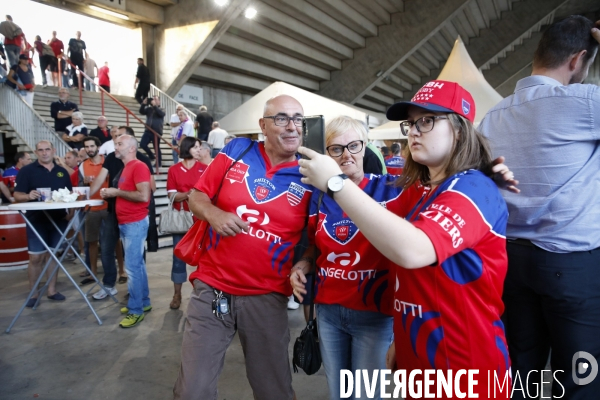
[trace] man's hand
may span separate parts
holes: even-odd
[[[40,198],[41,198],[41,192],[40,194],[37,190],[33,190],[29,192],[28,197],[29,200],[36,200]]]
[[[104,199],[109,198],[113,198],[118,196],[119,189],[115,188],[104,188],[100,190],[100,196]]]
[[[71,137],[67,134],[65,133],[62,135],[62,139],[67,142],[71,141]]]
[[[223,211],[215,208],[211,215],[207,216],[207,220],[213,229],[220,235],[226,237],[232,237],[242,232],[242,231],[247,232],[249,228],[248,224],[242,220],[235,214]]]

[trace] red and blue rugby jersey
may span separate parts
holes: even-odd
[[[400,175],[402,172],[405,163],[405,159],[403,157],[399,156],[393,156],[386,159],[385,160],[385,164],[388,174],[396,175]]]
[[[373,311],[392,315],[393,293],[393,285],[394,279],[389,276],[394,273],[393,264],[374,248],[333,199],[325,195],[317,215],[317,211],[319,192],[317,191],[311,198],[309,225],[309,237],[316,245],[321,252],[317,261],[318,271],[318,282],[315,302],[323,304],[338,304],[351,309]],[[359,187],[382,206],[395,213],[399,213],[399,200],[402,189],[392,184],[396,177],[391,175],[366,175]]]
[[[428,235],[434,246],[438,261],[435,265],[410,270],[397,266],[394,302],[394,330],[398,368],[410,370],[421,369],[479,369],[477,388],[482,399],[487,397],[487,371],[495,371],[502,381],[510,364],[503,326],[500,317],[503,312],[502,291],[507,268],[505,233],[508,214],[506,205],[495,184],[480,171],[470,170],[452,176],[431,192],[419,185],[414,185],[403,192],[400,199],[406,208],[401,214]]]
[[[289,296],[292,292],[288,276],[290,272],[295,244],[299,241],[308,216],[308,207],[313,187],[302,183],[297,160],[272,167],[264,149],[264,143],[255,142],[250,150],[228,171],[229,166],[246,150],[252,141],[248,139],[237,139],[230,142],[216,157],[194,187],[213,198],[223,180],[216,206],[223,210],[237,215],[249,224],[249,231],[232,237],[223,237],[209,228],[204,240],[203,251],[198,268],[190,277],[190,281],[197,279],[225,292],[236,295],[257,295],[276,292]]]

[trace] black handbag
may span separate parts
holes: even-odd
[[[322,361],[319,344],[319,340],[316,323],[316,318],[314,318],[314,303],[315,287],[317,278],[316,273],[312,281],[312,285],[309,317],[307,325],[296,340],[293,349],[293,368],[294,372],[298,372],[298,368],[302,369],[307,375],[311,375],[315,373],[320,369]],[[322,201],[323,193],[321,192],[319,197],[317,210],[319,210]],[[317,249],[315,260],[318,258],[318,251]]]
[[[298,372],[298,368],[302,369],[307,375],[311,375],[315,373],[320,369],[322,361],[319,345],[318,335],[316,325],[316,319],[313,319],[314,304],[311,305],[309,317],[309,322],[295,342],[293,350],[293,368],[294,372]]]

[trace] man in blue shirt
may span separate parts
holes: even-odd
[[[38,160],[20,169],[17,176],[14,195],[16,202],[39,201],[41,195],[37,188],[48,188],[55,190],[66,188],[72,191],[72,186],[69,175],[64,168],[54,163],[55,150],[49,141],[41,141],[36,144],[35,152]],[[68,224],[66,219],[67,213],[65,209],[47,211],[48,217],[41,211],[27,211],[27,218],[44,241],[51,248],[56,248],[61,235],[47,218],[51,218],[63,232]],[[49,255],[46,249],[31,228],[26,226],[29,256],[28,275],[31,290],[40,275]],[[48,288],[48,298],[52,300],[65,300],[65,296],[56,291],[57,272],[50,281]],[[37,299],[37,294],[27,302],[27,307],[33,307]],[[46,272],[49,279],[55,264],[53,261]]]
[[[520,181],[521,194],[503,193],[509,209],[507,232],[508,270],[503,294],[506,310],[503,316],[513,371],[513,383],[537,394],[536,379],[530,379],[528,372],[544,370],[551,350],[551,364],[554,371],[553,396],[567,398],[571,400],[596,398],[600,392],[600,379],[595,379],[600,358],[600,210],[597,205],[600,194],[600,86],[582,84],[597,53],[600,40],[600,32],[588,18],[572,16],[551,25],[545,32],[534,55],[532,76],[519,80],[514,93],[489,110],[479,128],[491,141],[494,153],[506,155],[506,162]],[[516,390],[513,399],[526,394]]]

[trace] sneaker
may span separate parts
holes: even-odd
[[[43,84],[43,88],[46,88],[48,85],[47,84]]]
[[[287,308],[289,310],[295,310],[299,308],[300,304],[295,302],[293,295],[291,296],[290,296],[288,301]]]
[[[122,328],[130,328],[135,326],[139,324],[144,318],[144,314],[139,315],[133,314],[127,314],[127,316],[120,322],[119,326]]]
[[[104,286],[108,290],[108,294],[104,289],[100,289],[99,291],[92,295],[93,299],[97,300],[101,300],[106,298],[109,294],[113,296],[117,294],[118,292],[116,288],[112,287]]]
[[[74,254],[70,253],[69,253],[65,256],[64,260],[67,261],[74,261],[76,258]]]
[[[150,305],[148,306],[143,307],[143,311],[146,313],[151,311],[152,310],[152,306]],[[120,312],[123,314],[127,314],[129,313],[129,309],[126,307],[124,307],[120,309]]]

